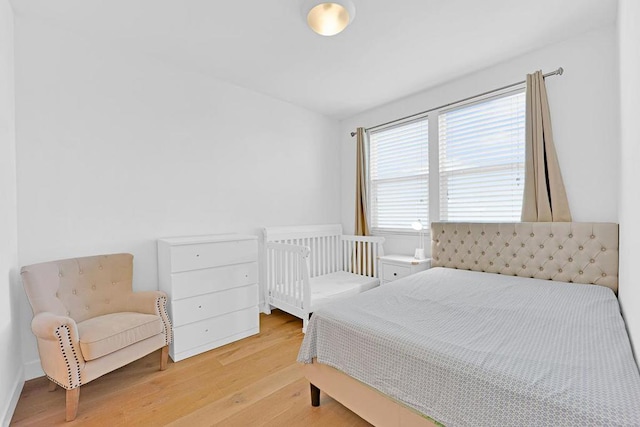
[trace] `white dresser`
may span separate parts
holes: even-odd
[[[175,362],[249,336],[259,333],[258,284],[258,249],[256,236],[232,234],[220,235],[196,236],[166,238],[158,240],[158,261],[160,289],[169,295],[169,308],[174,334],[169,354]]]

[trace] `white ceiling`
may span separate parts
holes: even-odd
[[[307,28],[300,11],[300,0],[13,0],[14,10],[21,20],[36,16],[101,39],[126,46],[242,86],[336,118],[342,118],[489,66],[526,52],[614,22],[618,0],[353,0],[357,9],[356,20],[342,33],[333,37],[321,37]]]

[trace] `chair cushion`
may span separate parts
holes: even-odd
[[[78,323],[80,347],[85,360],[91,360],[96,359],[163,332],[163,325],[160,317],[156,315],[127,312],[120,312],[95,317]]]

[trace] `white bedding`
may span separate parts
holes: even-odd
[[[353,297],[341,300],[321,308],[313,314],[297,360],[308,363],[316,356],[318,361],[336,368],[447,426],[612,425],[640,425],[640,376],[633,358],[616,297],[610,289],[599,286],[574,284],[442,268],[434,268]]]
[[[336,272],[311,278],[310,280],[311,296],[311,307],[309,311],[312,312],[318,309],[328,302],[340,298],[350,297],[371,289],[379,285],[379,279],[355,274],[343,271]]]

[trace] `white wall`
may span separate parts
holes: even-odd
[[[23,385],[23,372],[21,358],[17,296],[19,291],[17,276],[18,261],[17,254],[17,235],[16,166],[15,120],[14,81],[13,12],[7,0],[0,0],[0,209],[0,425],[8,425]]]
[[[157,289],[156,239],[165,236],[230,232],[258,233],[261,226],[339,222],[340,183],[338,122],[296,106],[204,76],[178,69],[169,64],[97,42],[18,16],[16,20],[16,88],[17,94],[19,257],[21,265],[61,258],[115,252],[134,253],[134,288],[140,290]],[[22,332],[28,378],[40,374],[35,342],[27,326],[31,315],[25,300]]]
[[[640,82],[640,49],[638,43],[640,39],[640,3],[636,0],[620,0],[618,14],[621,106],[620,111],[621,122],[620,207],[620,236],[621,242],[619,299],[633,346],[637,362],[640,362],[640,273],[635,265],[640,257]]]
[[[574,221],[618,221],[618,181],[619,151],[617,42],[615,28],[608,27],[576,37],[564,42],[541,49],[437,87],[363,113],[342,122],[342,178],[341,206],[343,227],[353,231],[355,175],[355,140],[348,135],[358,126],[369,127],[451,102],[525,79],[526,74],[542,68],[545,73],[563,66],[566,74],[546,79],[556,147]],[[386,236],[385,251],[389,253],[413,253],[418,238]]]

